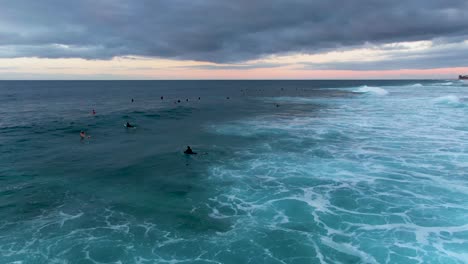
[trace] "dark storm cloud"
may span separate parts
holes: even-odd
[[[5,1],[0,6],[0,57],[77,57],[89,59],[107,59],[116,56],[146,56],[219,62],[238,62],[266,55],[291,52],[303,52],[312,53],[370,43],[376,44],[403,41],[427,40],[459,37],[463,39],[468,33],[468,0],[393,0],[389,1],[367,0],[344,1],[340,0],[299,0],[281,1],[277,0],[235,1],[207,0],[192,1],[170,0],[159,1],[147,0],[136,1],[110,0],[83,0],[79,1],[45,0],[37,1],[23,0]]]

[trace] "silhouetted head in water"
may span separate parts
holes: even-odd
[[[193,155],[194,154],[198,154],[195,152],[193,152],[191,148],[189,147],[191,146],[187,146],[187,149],[183,152],[186,154]]]
[[[131,102],[134,102],[134,99],[132,97]]]
[[[226,97],[226,99],[230,99],[230,97]]]
[[[81,131],[80,134],[80,138],[83,139],[88,138],[88,139],[92,137],[88,135],[85,135],[87,134],[83,131]]]
[[[198,97],[198,100],[201,100],[201,97]]]
[[[159,97],[161,98],[162,101],[164,97],[163,96]]]
[[[94,115],[96,114],[96,113],[94,109],[92,111],[93,116]]]
[[[179,103],[182,101],[178,100],[176,101]]]
[[[189,100],[190,99],[186,99],[187,103]]]

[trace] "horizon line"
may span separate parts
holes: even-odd
[[[413,81],[411,80],[420,81],[451,80],[460,80],[456,78],[452,79],[444,78],[432,78],[428,79],[424,78],[410,78],[394,79],[396,78],[384,79],[373,78],[371,79],[0,79],[0,81],[403,81]]]

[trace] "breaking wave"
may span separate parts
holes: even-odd
[[[433,100],[436,104],[454,105],[457,106],[462,105],[463,102],[460,99],[460,98],[455,95],[446,95],[444,96],[438,97]]]
[[[433,85],[442,86],[450,86],[454,85],[454,82],[445,82],[441,83],[437,83]]]
[[[353,92],[357,93],[374,94],[372,95],[384,96],[388,94],[388,91],[382,88],[364,85],[354,90]]]

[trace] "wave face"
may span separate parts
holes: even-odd
[[[422,87],[411,87],[414,82],[288,82],[56,82],[0,83],[0,95],[9,94],[1,109],[0,145],[0,263],[424,263],[466,263],[468,259],[468,127],[465,103],[466,91],[457,86],[439,86],[421,81]],[[188,144],[200,155],[186,156],[181,153]],[[80,141],[79,131],[85,129],[92,139]],[[130,130],[121,127],[127,119],[138,128]],[[92,116],[88,108],[94,108],[98,114]],[[45,99],[42,92],[45,88],[48,92]],[[380,88],[388,93],[382,97]]]

